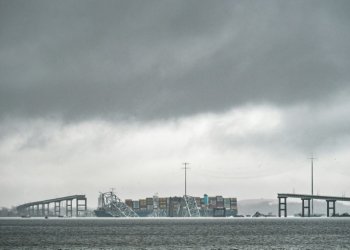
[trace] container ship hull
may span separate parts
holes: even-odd
[[[98,210],[94,210],[94,212],[97,218],[98,217],[113,217],[112,215],[103,209],[96,209]]]

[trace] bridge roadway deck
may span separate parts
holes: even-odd
[[[19,209],[36,205],[45,204],[56,202],[59,202],[67,200],[79,199],[86,199],[86,196],[84,195],[73,195],[71,196],[62,197],[58,198],[50,199],[46,200],[38,201],[27,203],[17,206],[17,209]]]
[[[305,194],[294,194],[282,193],[278,193],[278,198],[293,198],[310,199],[327,200],[345,201],[350,201],[350,197],[346,197],[328,196],[313,195]]]

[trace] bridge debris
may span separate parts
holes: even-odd
[[[98,209],[94,211],[97,217],[139,217],[132,209],[123,202],[122,201],[113,191],[109,191],[111,192],[100,193],[100,195],[98,201]]]

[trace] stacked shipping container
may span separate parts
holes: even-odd
[[[146,216],[151,215],[154,209],[162,211],[166,216],[173,217],[179,216],[178,213],[179,212],[182,200],[182,197],[161,197],[151,198],[149,197],[145,199],[135,200],[128,199],[124,202],[141,216]],[[200,210],[202,216],[234,216],[238,214],[237,207],[237,198],[225,198],[222,196],[214,196],[210,197],[205,194],[203,198],[199,197],[195,197],[197,205]],[[156,206],[153,205],[157,202]]]
[[[130,199],[126,199],[125,202],[125,204],[131,208],[133,208],[133,201]]]

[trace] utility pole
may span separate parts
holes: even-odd
[[[309,158],[311,161],[311,195],[313,195],[314,186],[313,175],[313,165],[314,159],[317,159],[313,157],[313,153],[311,156],[311,158]],[[311,214],[314,215],[314,206],[313,199],[311,199]]]
[[[191,163],[185,162],[182,164],[186,167],[181,168],[185,170],[185,196],[187,196],[187,169],[191,169],[186,166],[190,164]]]

